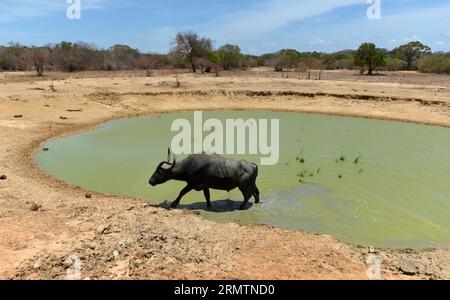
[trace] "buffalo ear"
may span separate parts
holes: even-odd
[[[170,164],[166,162],[164,162],[161,166],[162,169],[165,170],[169,170],[173,168],[173,165]]]

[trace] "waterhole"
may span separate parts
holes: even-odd
[[[198,210],[205,218],[221,222],[269,224],[316,233],[331,235],[342,241],[367,246],[402,248],[450,247],[450,129],[423,125],[345,117],[283,112],[225,111],[221,112],[203,112],[204,118],[216,118],[224,121],[231,118],[280,119],[280,162],[273,166],[261,166],[257,183],[260,189],[262,203],[243,211],[238,210],[243,197],[238,191],[226,192],[212,191],[213,210],[207,211],[202,192],[192,192],[183,199],[181,208]],[[158,163],[166,159],[167,147],[175,133],[170,131],[171,123],[178,118],[193,120],[192,111],[156,116],[118,120],[107,123],[95,130],[49,141],[43,147],[50,151],[39,151],[36,156],[38,164],[49,173],[60,179],[90,190],[109,194],[139,197],[161,203],[174,200],[185,184],[177,182],[170,182],[157,187],[148,186],[148,180]],[[259,162],[259,155],[236,155],[232,158]]]

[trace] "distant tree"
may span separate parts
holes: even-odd
[[[320,80],[322,75],[322,71],[326,68],[325,67],[321,59],[310,57],[308,58],[304,59],[299,63],[298,68],[300,72],[306,72],[307,74],[307,78],[305,79],[311,79],[311,74],[313,70],[318,71],[316,75],[316,80]]]
[[[73,51],[73,43],[69,42],[62,41],[62,42],[54,46],[54,50],[52,54],[52,61],[55,65],[57,69],[65,71],[71,72],[75,71],[76,68],[75,63],[75,59]]]
[[[406,63],[406,68],[409,70],[415,61],[416,61],[423,55],[432,53],[431,52],[431,48],[426,45],[425,45],[419,41],[414,41],[407,44],[401,46],[395,49],[394,52],[396,57],[402,60]]]
[[[211,50],[213,51],[209,51],[207,55],[204,57],[207,59],[211,62],[218,65],[221,64],[221,57],[219,52],[217,51]]]
[[[256,61],[258,67],[259,66],[267,66],[265,67],[273,66],[273,62],[275,61],[277,54],[275,53],[268,53],[259,56]]]
[[[190,32],[178,33],[175,39],[173,51],[175,53],[182,57],[186,58],[190,63],[194,74],[196,71],[196,61],[201,58],[204,58],[212,49],[212,41],[208,38],[200,38],[195,32],[189,31]]]
[[[114,69],[119,70],[128,70],[133,69],[137,66],[140,55],[138,50],[125,45],[117,44],[119,45],[115,45],[109,49],[110,55],[110,62],[114,67]]]
[[[35,69],[38,77],[43,75],[45,66],[48,62],[50,54],[49,48],[45,47],[31,47],[28,51],[28,61]]]
[[[325,54],[323,58],[323,62],[326,68],[330,70],[341,69],[352,69],[352,68],[354,64],[354,51],[350,50],[343,50],[345,51],[340,51],[335,53],[327,54]]]
[[[241,66],[242,58],[241,49],[236,45],[226,44],[218,49],[218,53],[220,60],[220,62],[225,70],[229,70],[235,68],[237,68]]]
[[[140,55],[138,62],[138,67],[147,71],[147,76],[151,76],[151,70],[159,69],[166,65],[167,65],[167,59],[165,55],[157,54],[142,54],[144,55]]]
[[[254,55],[242,55],[241,66],[241,67],[246,68],[250,68],[257,67],[258,65],[258,61],[259,57]]]
[[[2,63],[1,67],[5,70],[14,71],[22,71],[27,70],[28,65],[26,59],[26,55],[28,48],[17,43],[10,42],[8,46],[1,48]]]
[[[380,67],[384,66],[386,63],[386,56],[384,52],[380,49],[376,48],[376,45],[372,43],[363,43],[359,48],[356,53],[355,58],[355,65],[362,68],[363,71],[366,66],[368,69],[368,75],[373,75],[373,71]]]
[[[275,57],[274,65],[275,71],[281,72],[282,71],[286,68],[296,68],[301,58],[301,53],[296,50],[292,49],[282,49],[276,53],[276,59]]]
[[[431,73],[446,74],[450,74],[450,53],[435,53],[437,54],[423,56],[420,60],[418,66],[419,64],[419,71],[422,72]]]

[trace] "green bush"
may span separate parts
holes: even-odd
[[[422,72],[427,73],[450,74],[450,54],[446,53],[448,54],[437,54],[425,56],[419,61],[419,71]]]
[[[381,69],[383,70],[392,71],[396,71],[401,70],[405,68],[405,63],[401,60],[397,58],[393,57],[387,57],[386,60],[386,65]]]

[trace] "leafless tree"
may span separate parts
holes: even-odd
[[[156,70],[161,68],[167,65],[167,59],[164,55],[156,54],[141,54],[139,58],[138,63],[138,67],[147,71],[147,76],[151,76],[151,70]]]
[[[311,77],[313,71],[317,71],[316,78],[314,79],[319,80],[321,80],[322,73],[325,68],[325,67],[321,60],[316,58],[308,58],[303,60],[299,63],[298,70],[301,72],[306,72],[306,79],[310,81]]]
[[[196,60],[200,58],[205,57],[212,48],[212,41],[208,38],[201,38],[195,33],[191,31],[183,33],[178,33],[175,40],[174,45],[173,52],[184,58],[188,59],[191,65],[193,73],[195,73],[197,69],[196,66]]]
[[[41,76],[44,74],[44,70],[45,66],[48,62],[50,54],[49,48],[45,47],[33,47],[29,49],[28,48],[28,53],[27,57],[30,64],[35,68],[37,75],[37,76]]]

